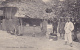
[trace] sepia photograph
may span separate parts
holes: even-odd
[[[80,0],[0,0],[0,50],[80,50]]]

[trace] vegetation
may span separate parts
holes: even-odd
[[[24,17],[25,16],[25,17],[31,17],[32,18],[48,19],[51,18],[52,19],[56,17],[60,18],[59,17],[67,17],[68,16],[68,17],[78,17],[79,16],[79,13],[78,13],[78,8],[76,8],[77,7],[77,4],[80,5],[77,3],[78,0],[55,0],[53,1],[53,0],[50,0],[50,2],[44,2],[42,0],[19,0],[19,2],[7,2],[7,4],[4,4],[11,7],[17,7],[19,10],[17,11],[16,16],[18,16],[18,17]],[[7,1],[7,0],[6,0]],[[18,0],[17,1],[18,1]]]

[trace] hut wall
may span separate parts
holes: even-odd
[[[13,19],[17,17],[14,17],[15,13],[16,13],[17,9],[16,7],[2,7],[3,13],[5,17],[5,18],[2,23],[3,23],[2,26],[3,30],[8,31],[12,30],[13,29],[13,25],[17,22],[14,22],[17,20],[13,21],[15,20]]]
[[[3,7],[2,10],[3,8],[3,13],[5,17],[5,18],[9,19],[14,18],[15,13],[17,12],[17,8],[15,7]]]
[[[40,33],[41,31],[40,27],[39,26],[35,27],[31,26],[24,26],[24,33],[27,33],[25,34],[29,33],[33,34],[34,33]]]
[[[23,23],[20,33],[21,31],[26,35],[32,35],[33,33],[37,34],[41,32],[41,27],[40,26],[41,20],[39,19],[25,18],[22,18],[22,23]]]

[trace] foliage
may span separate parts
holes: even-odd
[[[40,0],[21,0],[21,2],[8,2],[6,5],[10,7],[17,7],[19,9],[16,14],[16,16],[21,17],[26,17],[35,18],[46,19],[50,19],[48,18],[52,19],[56,17],[58,18],[61,17],[66,17],[66,16],[70,17],[74,17],[78,15],[76,5],[77,4],[76,1],[78,0],[65,0],[61,1],[57,0],[50,0],[50,2],[45,3]],[[50,12],[51,11],[52,12],[48,13],[46,11],[47,8]]]
[[[48,8],[50,8],[50,6],[48,6],[44,3],[40,1],[36,1],[34,2],[18,2],[20,3],[13,2],[7,3],[8,6],[13,7],[18,7],[19,9],[16,14],[16,16],[20,17],[24,17],[25,15],[28,16],[32,18],[39,18],[44,19],[42,18],[47,19],[55,17],[54,11],[53,9],[51,13],[46,13],[45,9],[46,10]]]

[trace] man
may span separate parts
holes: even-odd
[[[65,32],[65,43],[66,45],[68,41],[69,43],[69,44],[72,48],[72,31],[74,30],[74,26],[72,22],[71,23],[70,19],[69,17],[66,23],[64,28]]]
[[[52,23],[48,22],[47,25],[47,33],[46,34],[47,38],[51,38],[49,37],[50,33],[54,32],[51,30],[53,30]]]
[[[64,39],[64,35],[65,33],[64,29],[65,25],[65,20],[63,19],[62,18],[59,24],[59,28],[60,38],[63,39]]]
[[[53,34],[56,34],[57,36],[57,30],[58,22],[56,18],[54,18],[53,25]]]
[[[77,37],[78,32],[76,31],[79,31],[80,25],[77,21],[72,23],[74,23],[74,36],[72,37],[74,37],[73,41],[78,42],[79,42],[78,38]]]

